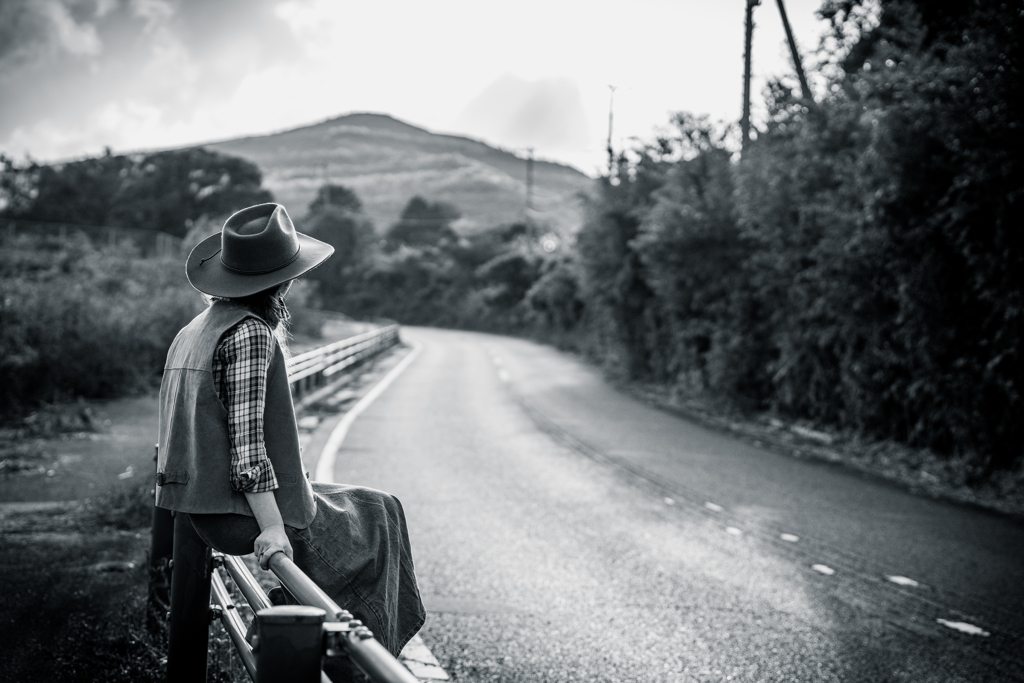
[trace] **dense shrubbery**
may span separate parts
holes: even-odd
[[[596,352],[632,376],[674,382],[684,390],[732,397],[738,404],[953,453],[970,454],[980,473],[1019,464],[1022,455],[1021,346],[1021,184],[1020,47],[1021,11],[992,3],[970,2],[951,14],[922,3],[884,2],[877,22],[861,23],[860,3],[825,3],[836,30],[828,94],[817,106],[798,100],[778,82],[770,90],[768,124],[737,164],[730,163],[723,138],[705,121],[680,115],[675,134],[623,157],[615,181],[604,181],[579,240],[582,284]]]
[[[229,213],[252,204],[271,201],[271,194],[260,187],[260,169],[245,160],[199,149],[130,155],[110,155],[49,166],[28,162],[19,165],[0,155],[0,215],[20,224],[16,236],[4,230],[0,259],[0,414],[29,410],[40,402],[69,397],[111,397],[153,384],[159,378],[167,349],[176,332],[202,308],[201,300],[185,279],[180,258],[143,258],[136,248],[125,244],[100,247],[73,228],[70,239],[33,231],[35,221],[88,226],[107,226],[157,231],[195,241],[216,230]]]
[[[159,379],[167,349],[176,332],[201,310],[201,300],[184,279],[180,259],[141,259],[131,246],[95,247],[83,236],[69,240],[49,240],[24,235],[4,240],[0,251],[0,412],[30,408],[40,401],[72,396],[109,397],[151,385]]]
[[[1007,4],[975,1],[950,9],[914,0],[886,0],[877,12],[863,2],[834,0],[822,7],[834,30],[821,53],[828,89],[817,104],[798,99],[781,81],[769,88],[767,122],[739,160],[733,153],[729,129],[684,113],[674,119],[672,133],[621,155],[615,177],[602,179],[587,206],[588,218],[575,243],[549,254],[538,247],[538,235],[524,226],[456,240],[444,224],[431,225],[423,200],[411,202],[406,212],[424,211],[422,220],[405,220],[383,246],[368,243],[346,272],[346,292],[332,302],[347,312],[387,315],[404,322],[552,332],[627,377],[670,383],[680,393],[724,400],[739,409],[770,412],[875,438],[893,439],[970,459],[977,475],[1018,465],[1022,457],[1021,272],[1020,216],[1022,140],[1020,86],[1022,10]]]
[[[342,186],[323,187],[304,219],[299,222],[299,228],[336,247],[335,256],[309,276],[318,283],[321,305],[358,318],[388,317],[409,324],[424,324],[487,329],[510,329],[530,311],[525,296],[541,272],[542,251],[528,235],[528,226],[517,224],[459,238],[450,225],[460,216],[454,206],[413,196],[398,221],[378,240],[372,225],[362,213],[358,197]],[[345,201],[324,202],[320,198],[329,194]]]
[[[198,148],[141,154],[104,156],[54,165],[44,165],[33,162],[18,164],[0,155],[0,205],[4,217],[37,221],[160,231],[183,238],[194,222],[205,216],[224,216],[250,205],[272,201],[271,193],[261,188],[262,174],[250,161]]]

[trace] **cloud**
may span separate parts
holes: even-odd
[[[268,90],[246,87],[253,74],[263,74],[293,63],[301,51],[287,24],[275,12],[276,0],[0,0],[0,151],[49,158],[73,155],[104,148],[151,147],[222,137],[251,130],[246,125],[280,127],[294,118],[294,106],[286,120],[267,115]]]
[[[147,21],[143,32],[148,35],[152,33],[166,23],[175,14],[175,8],[171,3],[161,0],[132,0],[131,7],[134,13]]]
[[[571,80],[560,78],[528,81],[507,73],[490,84],[465,107],[458,124],[468,131],[507,146],[520,147],[535,147],[541,153],[583,149],[590,143],[589,125],[578,87]]]
[[[340,2],[336,0],[0,0],[0,152],[49,158],[100,152],[106,144],[117,150],[207,141],[289,127],[351,111],[383,111],[433,130],[465,134],[507,147],[534,147],[538,156],[563,160],[590,171],[604,166],[608,84],[616,84],[614,146],[620,149],[680,108],[735,119],[740,103],[743,3],[716,3],[699,0],[643,0],[626,4],[539,0],[488,3],[471,0]],[[755,93],[766,75],[791,72],[787,59],[778,56],[785,39],[771,3],[762,3],[754,46]],[[801,45],[809,48],[819,31],[814,12],[821,0],[789,0],[790,19]],[[643,49],[608,50],[632,35]]]
[[[0,73],[17,66],[29,64],[53,54],[62,52],[77,57],[92,57],[101,53],[103,46],[94,24],[82,17],[91,19],[108,11],[109,2],[85,2],[50,0],[5,0],[0,5]]]

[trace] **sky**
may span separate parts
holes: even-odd
[[[537,157],[568,163],[593,176],[605,165],[610,85],[615,85],[613,144],[618,150],[635,138],[648,139],[667,125],[672,112],[685,110],[723,120],[736,121],[741,111],[744,0],[431,0],[47,0],[0,0],[0,154],[47,161],[99,154],[109,146],[115,153],[182,146],[284,130],[353,112],[382,112],[435,132],[465,135],[520,153],[531,147]],[[755,10],[752,90],[756,117],[766,79],[793,73],[776,2],[765,0]],[[786,9],[806,66],[813,68],[813,55],[825,26],[814,14],[822,0],[786,0]]]

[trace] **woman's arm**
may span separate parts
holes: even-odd
[[[245,496],[253,512],[261,531],[260,535],[255,539],[255,553],[260,565],[264,570],[268,569],[270,557],[277,552],[283,552],[289,559],[293,559],[293,551],[285,531],[285,527],[273,492],[262,492],[258,493],[246,492]]]
[[[278,481],[266,450],[263,430],[268,371],[276,342],[268,326],[264,323],[249,317],[226,334],[215,351],[212,367],[214,384],[227,412],[227,423],[230,442],[231,468],[230,473],[232,489],[239,492],[263,492],[278,489]]]
[[[273,490],[279,487],[272,464],[266,452],[263,434],[263,419],[266,389],[266,377],[275,342],[272,333],[264,323],[250,318],[239,324],[222,339],[215,353],[213,364],[213,380],[226,409],[231,455],[231,486],[233,490],[244,493],[261,531],[255,542],[255,551],[262,567],[266,569],[271,555],[280,551],[292,558],[292,552]]]

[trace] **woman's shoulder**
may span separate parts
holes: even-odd
[[[247,316],[224,334],[219,345],[220,347],[246,345],[253,343],[264,345],[270,350],[276,344],[274,335],[267,323],[258,318]]]
[[[234,329],[237,332],[244,334],[272,339],[273,333],[268,324],[258,317],[247,317],[239,322]]]

